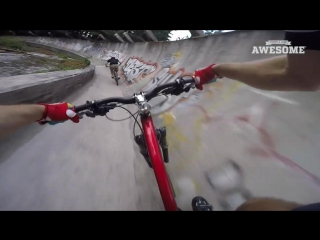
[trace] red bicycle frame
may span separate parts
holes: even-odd
[[[150,115],[146,117],[141,117],[141,121],[143,129],[147,147],[149,154],[151,160],[158,185],[164,206],[166,211],[179,211],[177,206],[172,188],[169,180],[160,149],[152,118]]]

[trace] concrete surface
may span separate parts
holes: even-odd
[[[0,78],[1,83],[0,88],[0,104],[36,103],[39,102],[45,102],[60,101],[74,91],[80,88],[84,84],[91,80],[94,74],[95,68],[93,64],[84,69],[81,69],[34,74],[22,75]]]
[[[303,203],[319,202],[320,198],[319,127],[319,93],[289,92],[274,92],[260,91],[228,79],[221,79],[217,83],[209,85],[201,92],[196,90],[183,96],[153,101],[156,126],[166,125],[169,136],[170,162],[167,167],[176,190],[178,204],[182,209],[189,210],[192,197],[199,195],[206,197],[219,211],[218,197],[206,180],[206,174],[217,166],[231,159],[243,168],[245,188],[254,196],[263,196],[276,197]],[[69,123],[53,127],[41,128],[34,126],[17,134],[19,141],[13,136],[0,144],[2,155],[0,169],[0,209],[76,209],[159,210],[163,209],[158,191],[152,173],[133,145],[131,128],[134,122],[108,122],[103,118],[86,119],[78,125]],[[41,38],[28,38],[29,41],[56,47],[93,57],[92,62],[101,66],[106,58],[114,55],[122,60],[121,72],[122,82],[118,88],[109,77],[109,69],[97,65],[95,79],[88,88],[76,93],[70,101],[76,104],[83,103],[86,99],[122,95],[129,95],[140,89],[149,90],[158,84],[173,80],[177,76],[192,74],[195,69],[206,66],[211,63],[248,61],[270,57],[270,55],[252,55],[252,46],[263,46],[267,40],[282,40],[284,35],[284,31],[239,31],[201,38],[174,42],[111,44],[101,44],[78,40]],[[121,117],[122,112],[112,112],[116,118]]]

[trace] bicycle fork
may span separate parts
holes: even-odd
[[[161,148],[164,162],[167,163],[169,162],[168,147],[166,136],[167,132],[165,127],[161,127],[163,128],[155,129],[157,136],[158,141]],[[144,135],[140,134],[135,136],[134,139],[137,145],[139,146],[140,152],[146,161],[149,167],[153,168],[151,160],[148,151]],[[212,205],[211,205],[202,197],[199,196],[194,198],[193,197],[192,204],[193,211],[212,211],[213,209]],[[170,181],[171,187],[174,194],[175,196],[175,192],[173,187],[169,176],[168,176]],[[180,209],[179,207],[179,211],[183,211]]]
[[[160,127],[162,128],[155,129],[157,136],[158,141],[161,148],[164,162],[167,163],[169,162],[168,146],[166,136],[167,132],[165,127]],[[140,150],[141,155],[143,156],[147,163],[150,168],[153,168],[152,164],[148,151],[144,135],[142,134],[134,136],[134,139]]]

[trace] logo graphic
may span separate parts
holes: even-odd
[[[305,54],[305,50],[306,46],[291,46],[291,42],[286,40],[268,40],[270,41],[266,41],[266,46],[253,46],[253,49],[252,54]]]

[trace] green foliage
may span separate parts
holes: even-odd
[[[37,57],[35,61],[36,64],[42,66],[55,64],[55,68],[49,71],[55,71],[68,70],[79,69],[84,68],[90,65],[90,61],[87,59],[74,59],[65,54],[49,50],[36,47],[28,46],[26,43],[19,39],[11,37],[0,37],[0,48],[15,51],[17,50],[23,53],[27,53],[34,52],[43,54],[48,55],[55,55],[59,57],[59,59],[53,59],[45,57]],[[42,70],[37,73],[43,72],[47,72],[50,70]]]
[[[153,34],[155,35],[159,42],[160,41],[168,41],[171,36],[171,32],[174,30],[152,30]]]
[[[0,48],[3,48],[17,50],[23,51],[27,49],[27,45],[22,41],[18,39],[10,37],[0,37]]]
[[[83,58],[83,62],[85,66],[85,67],[90,65],[90,60],[86,58],[84,60]]]
[[[64,59],[68,59],[69,57],[66,55],[62,53],[56,53],[56,55],[60,58]]]

